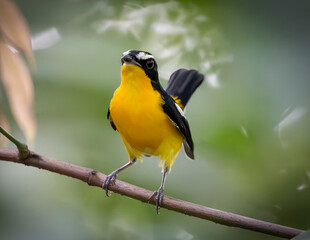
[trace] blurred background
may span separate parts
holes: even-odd
[[[183,67],[198,69],[206,75],[206,80],[196,92],[187,107],[186,114],[190,124],[195,145],[196,161],[189,161],[181,151],[167,179],[165,190],[166,195],[214,208],[284,225],[304,229],[310,229],[310,83],[309,79],[310,5],[302,2],[284,1],[166,1],[114,1],[59,0],[53,1],[15,0],[29,25],[36,62],[36,69],[32,71],[35,95],[34,106],[37,128],[34,150],[40,154],[100,171],[108,174],[128,161],[127,153],[119,135],[113,131],[106,119],[107,108],[114,91],[120,83],[120,59],[122,52],[132,48],[150,51],[156,58],[159,66],[162,85],[166,85],[169,75],[178,68]],[[158,216],[153,206],[116,194],[107,199],[102,190],[73,179],[33,168],[0,161],[0,239],[177,239],[181,240],[202,239],[278,239],[274,237],[245,230],[223,226],[163,209]],[[155,191],[160,185],[161,171],[155,158],[148,158],[118,175],[119,179]],[[25,142],[25,137],[17,125],[6,103],[5,107],[12,134]]]

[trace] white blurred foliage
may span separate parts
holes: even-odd
[[[245,137],[249,137],[248,134],[247,130],[246,129],[243,125],[240,125],[241,130],[242,132]]]
[[[53,27],[39,33],[31,37],[32,49],[35,50],[46,49],[51,47],[60,41],[62,38],[57,28]]]
[[[110,28],[115,29],[115,28],[121,32],[126,34],[129,32],[133,34],[137,39],[141,39],[137,30],[143,23],[138,19],[136,20],[129,21],[111,20],[103,21],[97,29],[97,32],[100,33],[106,32],[106,31],[110,29]]]
[[[156,22],[151,25],[151,30],[153,30],[156,34],[165,36],[181,34],[185,34],[186,32],[186,28],[181,26],[176,25],[169,23]]]
[[[304,184],[299,185],[297,188],[298,191],[304,190],[307,186],[309,184],[302,183]]]
[[[183,229],[179,228],[178,233],[176,235],[176,239],[181,240],[191,240],[195,237],[187,231],[186,231]]]
[[[302,107],[297,107],[292,110],[291,107],[290,107],[285,110],[283,115],[286,116],[280,122],[277,127],[278,127],[278,131],[281,132],[281,131],[297,121],[302,117],[303,117],[306,111],[306,109]]]
[[[306,171],[307,179],[308,177],[307,181],[306,181],[297,187],[297,191],[298,189],[300,191],[305,189],[309,187],[310,183],[310,171]]]
[[[218,77],[218,73],[211,70],[213,65],[233,60],[231,56],[216,56],[212,43],[213,34],[208,27],[208,18],[200,12],[197,6],[192,4],[184,6],[180,3],[173,1],[142,6],[137,4],[131,3],[124,6],[119,14],[96,22],[91,26],[99,33],[104,34],[110,30],[116,30],[123,34],[131,34],[141,45],[141,49],[152,53],[160,63],[159,73],[162,78],[168,79],[172,72],[181,67],[188,68],[194,68],[205,74],[207,82],[211,87],[217,88],[221,87]]]
[[[88,10],[74,18],[72,22],[73,22],[79,25],[86,21],[88,21],[88,19],[98,15],[102,16],[102,15],[110,17],[115,15],[115,6],[110,5],[107,1],[97,1],[99,2],[95,2]],[[76,0],[78,1],[80,0]]]
[[[207,75],[207,82],[211,87],[218,88],[220,87],[219,79],[218,78],[218,74],[214,73],[209,73],[211,74]]]
[[[304,116],[307,110],[303,107],[296,107],[292,109],[292,107],[288,107],[284,112],[283,115],[284,117],[283,118],[277,125],[274,129],[277,133],[280,141],[283,147],[286,148],[289,143],[287,139],[284,136],[285,131],[289,129],[300,121]]]

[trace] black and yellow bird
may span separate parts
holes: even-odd
[[[190,159],[194,159],[194,147],[188,122],[184,115],[184,108],[197,87],[202,83],[204,76],[195,70],[191,70],[179,69],[172,74],[165,90],[161,87],[158,76],[157,64],[153,56],[149,53],[144,51],[129,50],[124,52],[121,58],[121,84],[114,93],[108,111],[107,116],[113,129],[118,131],[129,154],[129,162],[124,165],[107,176],[102,187],[106,190],[106,195],[109,196],[108,191],[109,185],[114,183],[118,173],[134,163],[137,159],[142,160],[142,156],[158,156],[162,167],[163,175],[162,182],[160,188],[151,195],[149,199],[155,198],[157,214],[161,205],[163,197],[164,186],[167,174],[170,170],[183,143],[186,154]]]

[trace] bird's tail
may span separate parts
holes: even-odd
[[[168,94],[173,97],[178,104],[184,109],[187,103],[192,95],[202,82],[204,78],[204,75],[195,70],[193,70],[179,69],[172,74],[168,82],[166,89],[165,89]]]

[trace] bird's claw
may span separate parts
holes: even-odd
[[[117,177],[117,172],[113,172],[107,176],[102,186],[102,189],[105,190],[106,196],[110,197],[108,196],[110,196],[109,193],[109,189],[108,189],[110,185],[114,185],[115,183],[115,181]]]
[[[162,187],[161,187],[156,191],[154,191],[150,197],[149,196],[148,203],[153,199],[151,198],[155,197],[156,210],[157,214],[159,214],[159,210],[161,207],[162,202],[164,194],[163,195],[163,191],[164,191]]]

